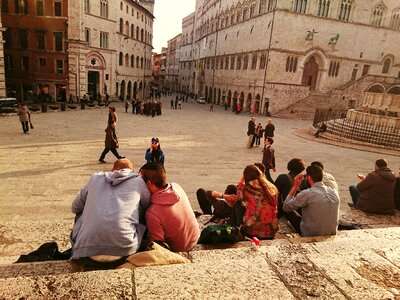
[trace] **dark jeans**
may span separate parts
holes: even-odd
[[[246,207],[244,206],[242,201],[238,201],[234,204],[231,217],[232,224],[239,227],[243,224],[243,219],[246,212]]]
[[[270,169],[265,168],[267,169],[265,169],[265,174],[268,181],[274,184],[274,180],[272,178],[270,174]]]
[[[89,257],[84,257],[77,259],[79,260],[73,260],[84,266],[85,270],[86,271],[103,270],[107,270],[114,269],[121,265],[125,263],[128,256],[125,256],[121,258],[114,261],[106,262],[99,262],[94,260]]]
[[[357,205],[357,201],[360,195],[360,193],[356,186],[354,185],[350,186],[349,185],[350,196],[351,194],[352,201],[355,207]]]
[[[100,160],[104,160],[105,157],[108,152],[110,151],[114,154],[117,159],[123,158],[119,155],[119,154],[115,148],[104,148],[104,149],[99,159]]]
[[[29,131],[29,125],[28,121],[21,121],[22,128],[24,133],[30,132]]]
[[[290,212],[285,212],[284,215],[296,232],[300,234],[301,236],[300,222],[301,224],[301,216],[297,211],[294,211]]]
[[[232,213],[232,208],[224,201],[211,196],[211,191],[205,191],[205,190],[201,188],[199,189],[198,189],[196,193],[198,202],[200,206],[200,207],[204,214],[213,214],[223,217],[229,217]],[[214,208],[214,212],[212,211],[212,207]]]

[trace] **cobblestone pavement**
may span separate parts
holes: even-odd
[[[0,116],[0,222],[19,221],[19,222],[57,220],[63,222],[74,219],[70,209],[71,202],[93,172],[110,170],[114,159],[110,152],[106,158],[107,164],[102,165],[97,162],[104,145],[104,139],[108,110],[104,108],[96,108],[83,110],[79,109],[75,111],[36,113],[32,114],[32,121],[35,127],[29,135],[24,135],[16,115]],[[133,161],[134,165],[137,169],[145,162],[144,154],[153,136],[158,136],[166,157],[165,165],[169,180],[179,183],[188,194],[194,209],[198,209],[195,193],[198,187],[223,191],[227,184],[236,183],[246,165],[261,161],[262,157],[261,148],[246,149],[248,113],[237,115],[216,105],[213,112],[209,112],[209,106],[191,102],[182,104],[182,110],[170,109],[169,100],[176,95],[163,98],[163,115],[154,118],[125,113],[121,103],[116,104],[118,116],[117,131],[120,142],[120,153]],[[343,214],[350,210],[346,204],[350,199],[347,189],[350,184],[357,183],[356,174],[370,172],[373,168],[375,160],[382,157],[387,159],[391,168],[397,170],[400,164],[398,157],[339,147],[300,137],[293,134],[296,129],[309,127],[311,122],[280,119],[273,119],[276,129],[275,147],[277,160],[277,173],[273,174],[274,179],[280,173],[286,172],[286,164],[292,157],[301,157],[308,163],[317,159],[324,163],[326,171],[332,173],[339,183],[342,203],[341,208]],[[265,126],[267,118],[256,116],[256,123],[260,122]]]

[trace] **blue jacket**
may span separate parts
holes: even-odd
[[[147,162],[160,163],[163,165],[164,165],[164,159],[165,159],[163,151],[162,151],[160,147],[159,150],[150,152],[150,148],[146,149],[145,158]],[[158,155],[157,154],[158,151]]]

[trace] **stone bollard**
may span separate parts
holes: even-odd
[[[47,112],[48,106],[47,108],[47,104],[42,104],[41,107],[41,111],[44,112],[42,113]]]

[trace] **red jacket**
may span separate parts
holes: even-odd
[[[151,204],[146,213],[146,224],[150,237],[154,241],[163,241],[167,243],[172,251],[177,252],[190,251],[196,244],[200,235],[200,229],[187,196],[183,189],[177,183],[168,184],[167,188],[156,193],[151,196]]]

